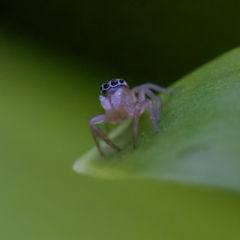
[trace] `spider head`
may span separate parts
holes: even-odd
[[[124,87],[122,86],[128,87],[127,83],[122,79],[113,79],[103,84],[102,85],[100,88],[102,94],[105,95],[117,90],[122,87]]]

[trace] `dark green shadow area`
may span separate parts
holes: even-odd
[[[239,0],[223,1],[204,1],[198,0],[194,1],[188,0],[181,1],[175,0],[167,1],[163,0],[141,1],[115,1],[101,0],[83,1],[71,0],[67,1],[59,0],[50,0],[46,2],[39,0],[32,1],[28,0],[1,0],[0,5],[0,26],[13,30],[23,36],[27,36],[36,41],[50,46],[57,49],[70,52],[77,57],[82,57],[103,66],[107,66],[117,72],[119,77],[130,75],[135,76],[134,85],[148,81],[160,81],[165,87],[191,71],[221,54],[238,46],[240,41],[239,25],[240,21],[239,11],[240,5]]]

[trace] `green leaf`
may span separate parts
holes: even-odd
[[[148,113],[144,113],[140,120],[138,146],[134,150],[132,146],[132,126],[129,122],[121,124],[110,135],[114,142],[122,148],[122,152],[116,152],[104,143],[102,145],[106,156],[102,158],[95,147],[83,155],[75,162],[73,169],[77,172],[91,175],[96,177],[115,178],[135,177],[174,181],[240,190],[240,75],[240,47],[219,57],[191,73],[171,86],[170,89],[174,91],[174,95],[170,96],[162,95],[163,103],[159,135],[154,134]],[[157,84],[161,85],[160,80]]]

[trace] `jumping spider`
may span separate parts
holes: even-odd
[[[132,89],[129,88],[126,82],[122,79],[113,79],[103,84],[100,88],[102,94],[99,98],[102,106],[105,110],[105,114],[94,116],[96,117],[91,118],[89,122],[91,131],[95,142],[100,154],[103,156],[104,155],[99,143],[97,137],[101,138],[104,141],[115,150],[120,151],[120,148],[113,143],[95,124],[101,124],[109,122],[114,123],[118,123],[123,121],[126,119],[133,119],[133,143],[134,149],[136,146],[138,132],[138,128],[139,118],[146,108],[148,108],[150,116],[155,133],[158,133],[158,129],[157,124],[160,118],[161,99],[152,92],[151,89],[155,91],[164,93],[171,94],[171,92],[161,87],[151,83],[147,83],[136,87]],[[153,101],[155,101],[156,105],[154,108]]]

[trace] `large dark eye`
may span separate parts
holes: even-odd
[[[111,82],[111,86],[116,86],[118,83],[118,81],[116,80],[112,80]]]
[[[104,89],[108,89],[109,85],[108,83],[105,83],[103,86]]]
[[[124,82],[124,80],[119,80],[119,81],[122,85]]]

